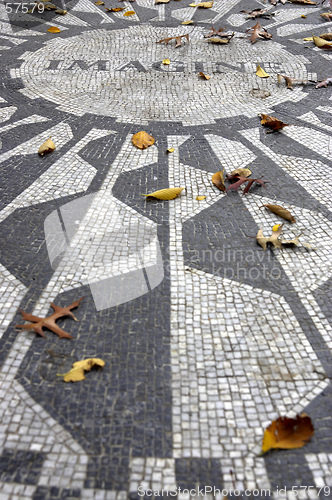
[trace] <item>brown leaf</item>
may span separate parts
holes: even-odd
[[[226,188],[224,182],[224,170],[222,171],[216,172],[212,177],[212,182],[217,186],[219,190],[224,191],[226,191]]]
[[[67,13],[67,11],[62,9],[57,9],[56,11],[55,9],[55,14],[64,15],[68,14]]]
[[[201,73],[200,71],[199,76],[206,80],[209,80],[211,77],[208,75],[207,75],[202,72]]]
[[[281,225],[277,231],[273,231],[271,236],[268,238],[264,237],[263,232],[261,227],[258,232],[256,237],[258,244],[262,247],[265,252],[266,248],[268,242],[272,243],[273,246],[282,250],[282,242],[278,239],[282,231],[282,229],[283,225]]]
[[[203,37],[206,38],[217,37],[231,39],[234,35],[234,31],[232,34],[228,34],[224,33],[225,28],[222,28],[216,29],[212,26],[210,29],[210,31]],[[225,43],[224,41],[223,43]]]
[[[141,131],[135,134],[134,134],[132,138],[132,142],[137,148],[141,149],[145,149],[155,143],[155,139],[146,132],[145,131]]]
[[[142,195],[147,197],[151,197],[162,200],[170,200],[174,199],[181,193],[184,188],[182,187],[177,187],[175,188],[168,188],[159,190],[152,193],[146,194],[142,194]]]
[[[47,338],[43,330],[43,327],[46,327],[61,338],[67,338],[71,339],[73,337],[71,335],[63,330],[56,324],[56,320],[60,318],[68,316],[72,317],[75,321],[79,321],[77,319],[71,311],[72,309],[77,308],[84,297],[83,297],[78,300],[74,302],[70,305],[66,307],[62,308],[52,303],[51,304],[52,309],[53,307],[54,313],[46,318],[41,318],[25,312],[21,310],[19,310],[22,315],[24,320],[32,322],[33,323],[22,325],[15,325],[16,328],[21,328],[25,330],[33,330],[40,335],[45,338]]]
[[[296,221],[295,219],[289,211],[278,205],[266,204],[259,208],[265,207],[269,209],[269,210],[282,218],[291,222],[291,223],[295,223]]]
[[[332,12],[330,12],[326,13],[320,14],[323,18],[329,21],[332,21]]]
[[[264,433],[262,447],[262,451],[265,452],[275,448],[284,449],[290,449],[301,448],[310,440],[314,433],[314,428],[310,417],[304,413],[299,415],[294,419],[286,417],[280,417],[272,422],[267,428]]]
[[[257,41],[257,38],[271,39],[272,38],[272,34],[268,33],[266,29],[261,26],[259,22],[257,22],[255,26],[246,30],[246,33],[251,34],[251,42],[254,43]]]
[[[228,44],[230,41],[232,37],[230,38],[226,38],[212,37],[207,40],[208,43],[219,44]]]
[[[102,359],[98,358],[89,358],[84,360],[76,362],[72,365],[72,369],[66,374],[63,377],[64,382],[75,382],[80,381],[85,379],[84,372],[89,371],[95,366],[100,367],[104,367],[105,363]]]
[[[187,39],[188,43],[189,41],[189,34],[183,34],[185,35],[181,35],[172,37],[165,38],[156,42],[156,43],[160,43],[165,42],[165,46],[166,45],[172,40],[175,39],[176,41],[175,49],[176,48],[180,46],[181,46],[181,42],[183,37]]]
[[[331,77],[329,78],[328,78],[317,85],[316,88],[317,90],[317,88],[326,87],[329,85],[327,84],[332,84],[332,77]]]
[[[249,177],[251,174],[252,173],[249,168],[240,168],[233,170],[230,174],[230,176],[234,177],[237,176],[245,178]]]
[[[301,232],[299,235],[295,237],[291,240],[281,240],[282,244],[285,245],[293,245],[298,246],[300,245],[299,241],[299,237],[303,234]]]
[[[266,18],[269,19],[276,14],[272,13],[268,13],[266,9],[262,9],[258,8],[250,11],[247,11],[243,10],[239,12],[243,13],[247,13],[246,19],[254,19],[260,17]]]
[[[277,131],[289,125],[284,123],[280,120],[274,117],[265,114],[261,114],[261,124],[272,129],[271,131],[267,132],[268,133],[272,132]]]
[[[94,4],[99,6],[100,5],[104,5],[104,2],[100,0],[98,0],[95,2],[96,3]]]
[[[122,15],[127,17],[130,16],[137,14],[135,12],[135,11],[127,11]]]
[[[288,1],[292,3],[303,4],[316,5],[316,2],[314,2],[311,0],[290,0]]]

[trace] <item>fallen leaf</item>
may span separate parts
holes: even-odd
[[[182,187],[179,187],[175,188],[169,188],[156,191],[152,193],[146,194],[142,194],[143,196],[156,198],[162,200],[170,200],[174,199],[181,193],[184,188]]]
[[[170,0],[155,0],[155,4],[157,5],[158,4],[169,3]]]
[[[280,120],[274,117],[265,114],[261,114],[261,124],[264,126],[271,128],[273,130],[271,130],[266,133],[270,133],[276,131],[277,131],[289,125],[284,123]]]
[[[273,231],[271,236],[268,238],[264,237],[263,233],[262,228],[260,228],[257,234],[256,238],[258,243],[263,249],[265,252],[267,245],[267,243],[272,243],[273,246],[282,250],[282,242],[278,239],[282,231],[283,224],[282,226],[281,224],[277,231]]]
[[[259,22],[257,22],[256,25],[251,28],[247,29],[245,33],[250,34],[251,34],[251,40],[252,44],[256,42],[258,38],[265,39],[270,39],[272,38],[272,34],[268,33],[266,29],[261,26]]]
[[[282,224],[277,224],[273,226],[272,231],[274,232],[278,231],[278,230],[281,225]]]
[[[98,358],[89,358],[84,360],[76,362],[72,365],[72,369],[67,373],[63,377],[64,382],[77,382],[85,379],[84,372],[89,371],[95,366],[104,367],[105,363],[102,359]]]
[[[51,3],[48,3],[44,5],[44,10],[48,11],[53,10],[57,10],[58,8],[57,6]]]
[[[55,14],[64,15],[68,14],[67,13],[67,11],[62,9],[57,9],[56,11],[55,9]]]
[[[201,73],[200,71],[199,76],[206,80],[209,80],[211,77],[208,75],[207,75],[202,72]]]
[[[332,49],[332,41],[330,41],[326,39],[323,38],[323,36],[313,36],[313,40],[316,46],[320,48],[327,49]]]
[[[197,4],[193,3],[189,4],[190,7],[197,7]]]
[[[329,21],[332,21],[332,12],[328,12],[330,13],[326,13],[320,14],[323,18]]]
[[[307,37],[305,38],[301,39],[304,41],[313,41],[313,37]]]
[[[239,12],[243,13],[247,13],[246,19],[254,19],[260,17],[262,17],[268,19],[269,19],[276,14],[272,13],[268,13],[266,9],[262,9],[259,8],[248,11],[243,10]]]
[[[170,149],[169,147],[166,151],[168,152],[166,153],[172,153],[176,150],[172,147]]]
[[[166,65],[170,65],[170,60],[168,59],[164,59],[162,62],[162,64]]]
[[[264,453],[272,449],[278,448],[279,449],[290,449],[301,448],[310,440],[314,433],[314,428],[310,417],[304,413],[299,415],[294,419],[286,417],[280,417],[272,422],[267,428],[264,433],[262,446],[262,450]]]
[[[94,4],[99,6],[100,5],[104,5],[105,3],[103,1],[99,0],[95,2],[96,3]]]
[[[181,42],[183,37],[187,39],[188,43],[189,41],[189,34],[183,34],[185,35],[180,35],[172,37],[169,37],[158,41],[155,43],[160,43],[165,42],[165,44],[166,46],[169,42],[170,41],[174,39],[176,40],[176,43],[175,48],[181,46]]]
[[[123,15],[123,16],[127,16],[125,17],[135,15],[135,11],[126,11]]]
[[[224,182],[224,170],[222,171],[216,172],[212,177],[212,181],[215,186],[219,188],[218,189],[222,191],[226,191],[226,188]]]
[[[189,20],[185,21],[181,23],[183,25],[187,25],[192,24],[195,22],[192,20]]]
[[[266,73],[264,69],[259,65],[257,65],[256,74],[258,77],[262,78],[266,78],[270,76],[270,75]]]
[[[21,328],[25,330],[33,330],[40,335],[45,338],[47,338],[43,330],[43,326],[47,328],[56,334],[61,338],[67,338],[71,339],[73,337],[71,335],[63,330],[56,324],[56,320],[60,318],[68,316],[72,317],[75,321],[79,321],[77,319],[71,311],[72,309],[77,308],[84,297],[74,302],[70,305],[66,307],[62,308],[51,303],[51,307],[53,308],[54,312],[53,314],[45,318],[41,318],[25,312],[19,309],[19,311],[22,315],[24,320],[32,322],[33,323],[22,325],[15,325],[16,328]]]
[[[197,196],[196,199],[198,201],[202,201],[207,198],[206,197],[206,196]]]
[[[120,12],[126,9],[123,7],[117,7],[115,8],[105,8],[107,11],[112,12]]]
[[[282,81],[283,78],[285,80],[287,84],[287,88],[293,90],[293,84],[296,83],[306,84],[309,82],[302,79],[297,79],[289,77],[285,75],[277,74],[278,81],[279,85]]]
[[[233,177],[237,176],[245,178],[250,176],[252,172],[247,168],[238,168],[231,172],[230,176],[234,176]]]
[[[301,15],[301,18],[306,18],[308,16],[304,15]]]
[[[48,28],[47,31],[47,32],[54,33],[59,33],[62,31],[57,27],[51,26],[53,27]]]
[[[235,33],[229,34],[224,33],[225,28],[222,28],[216,29],[212,26],[209,30],[209,31],[205,36],[204,34],[204,38],[209,38],[215,36],[223,38],[231,38],[235,35],[233,34]]]
[[[134,134],[132,138],[132,142],[137,148],[141,149],[145,149],[155,143],[155,139],[145,131],[141,131],[135,134]]]
[[[229,37],[231,38],[223,38],[215,37],[209,38],[208,37],[207,42],[217,44],[228,44],[234,35],[234,33]]]
[[[299,238],[302,234],[301,232],[299,235],[291,240],[281,240],[282,244],[287,245],[292,245],[299,246],[300,242],[299,244]]]
[[[258,208],[260,208],[265,207],[271,211],[272,212],[284,219],[292,223],[295,223],[296,221],[295,219],[290,212],[286,209],[278,205],[266,204]]]
[[[247,186],[245,188],[243,192],[243,195],[248,193],[251,187],[255,182],[264,187],[266,187],[265,184],[269,181],[264,181],[261,179],[251,179],[235,176],[235,178],[232,178],[232,176],[228,176],[227,180],[235,180],[235,182],[229,186],[226,190],[226,192],[227,192],[233,189],[237,191],[239,187],[243,184],[247,182]]]
[[[38,151],[38,154],[42,156],[51,152],[55,150],[56,148],[56,147],[54,143],[51,139],[51,137],[45,141],[40,147]]]
[[[292,3],[303,4],[316,5],[316,2],[314,2],[311,0],[287,0]]]
[[[332,84],[332,77],[331,77],[319,83],[316,87],[317,88],[326,87],[329,85],[327,84]]]
[[[197,7],[200,8],[212,8],[213,5],[213,1],[210,1],[206,2],[201,2],[197,4]]]

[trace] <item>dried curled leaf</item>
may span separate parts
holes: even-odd
[[[263,9],[257,8],[250,11],[247,11],[243,10],[239,12],[243,13],[247,13],[246,19],[254,19],[260,17],[262,17],[268,19],[269,19],[276,14],[272,13],[268,13],[266,9]]]
[[[323,35],[319,36],[313,36],[313,40],[316,46],[323,49],[332,49],[332,41],[330,41],[327,39],[323,38]]]
[[[173,153],[175,151],[174,147],[170,147],[172,148],[168,148],[167,151],[166,149],[167,153]]]
[[[280,120],[274,117],[265,114],[261,114],[261,124],[272,129],[271,131],[267,132],[268,133],[272,132],[277,131],[289,125],[284,123]]]
[[[256,75],[261,78],[268,78],[270,75],[266,73],[264,69],[258,64],[257,67],[256,71]]]
[[[272,243],[273,246],[282,250],[282,242],[278,239],[282,231],[283,224],[282,226],[281,224],[277,231],[273,231],[271,236],[269,238],[265,237],[264,237],[263,233],[262,228],[260,228],[257,234],[256,238],[258,243],[263,249],[265,252],[267,245],[267,243]]]
[[[106,4],[102,1],[101,0],[97,0],[95,3],[95,5],[99,5],[98,6]]]
[[[151,197],[162,200],[170,200],[174,199],[181,193],[184,188],[182,187],[177,187],[175,188],[168,188],[156,191],[152,193],[146,194],[142,194],[142,195],[147,197]]]
[[[288,1],[292,3],[303,4],[316,5],[316,2],[314,2],[311,0],[290,0]]]
[[[265,207],[271,211],[272,212],[286,220],[292,223],[295,223],[296,221],[295,219],[289,211],[278,205],[266,204],[259,208]]]
[[[332,84],[332,77],[331,77],[319,83],[316,87],[316,89],[319,88],[326,87],[329,85],[327,84]]]
[[[224,38],[212,37],[207,40],[208,43],[219,44],[227,44],[229,43],[231,38]]]
[[[56,11],[55,9],[55,14],[64,15],[68,14],[67,13],[67,11],[62,9],[57,9]]]
[[[57,27],[51,26],[53,27],[48,28],[47,31],[47,32],[54,33],[59,33],[62,31]]]
[[[249,168],[240,168],[233,170],[229,176],[236,177],[236,176],[246,178],[250,176],[252,172],[251,172]]]
[[[200,71],[199,76],[206,80],[209,80],[211,77],[208,75],[207,75],[202,72],[201,73]]]
[[[174,39],[176,40],[176,43],[175,48],[180,47],[182,43],[182,38],[186,38],[189,44],[189,34],[183,34],[185,35],[181,35],[172,37],[165,38],[156,42],[156,43],[160,43],[165,42],[165,44],[166,46],[169,42],[170,41]]]
[[[293,90],[293,84],[296,83],[303,84],[307,84],[308,82],[308,81],[301,79],[297,79],[289,77],[285,75],[277,74],[278,81],[279,85],[282,81],[283,78],[285,80],[287,84],[287,88]]]
[[[196,199],[198,201],[202,201],[207,198],[206,197],[206,196],[197,196]]]
[[[261,26],[259,22],[257,22],[256,25],[251,28],[247,29],[245,33],[250,34],[251,34],[251,38],[250,39],[252,43],[252,44],[256,42],[258,38],[265,39],[270,39],[272,38],[272,34],[268,33],[266,29]]]
[[[155,0],[155,4],[157,5],[158,4],[169,3],[170,0]]]
[[[180,24],[185,25],[193,24],[195,22],[192,20],[186,20],[188,21],[184,21]]]
[[[299,415],[294,419],[286,417],[280,417],[272,422],[267,428],[264,433],[262,447],[262,451],[266,452],[272,449],[290,449],[301,448],[310,440],[314,433],[314,428],[310,417],[304,413]]]
[[[299,235],[295,237],[291,240],[281,240],[282,244],[285,245],[293,245],[298,246],[300,245],[299,241],[299,237],[303,234],[301,232]]]
[[[105,363],[102,359],[98,358],[89,358],[84,360],[76,362],[72,365],[72,369],[66,374],[63,377],[64,382],[77,382],[85,379],[84,371],[90,371],[94,366],[100,367],[104,367]]]
[[[80,303],[83,299],[83,297],[78,300],[74,302],[70,305],[66,307],[62,308],[51,303],[51,307],[53,308],[54,312],[53,314],[45,318],[41,318],[25,312],[21,310],[18,311],[22,314],[24,320],[32,322],[33,323],[22,325],[15,325],[16,328],[21,328],[25,330],[33,330],[40,335],[45,338],[47,337],[43,331],[43,327],[47,328],[58,335],[61,338],[67,338],[72,339],[71,335],[63,330],[56,324],[56,320],[60,318],[68,316],[72,317],[75,321],[79,321],[77,319],[71,311],[73,309],[79,306]]]
[[[145,149],[155,143],[155,139],[145,131],[141,131],[135,134],[134,134],[132,138],[132,142],[137,148],[141,149]]]
[[[231,181],[235,180],[235,182],[229,186],[226,190],[226,192],[233,190],[237,191],[240,186],[245,183],[248,183],[243,192],[243,195],[247,194],[249,191],[251,187],[255,182],[260,185],[264,187],[265,187],[265,183],[269,182],[268,181],[264,181],[261,179],[251,179],[240,177],[238,175],[234,176],[228,176],[226,180]]]
[[[38,151],[38,154],[42,156],[51,152],[55,150],[56,148],[56,147],[54,143],[51,139],[51,137],[45,141],[40,147]]]
[[[224,170],[222,171],[216,172],[212,177],[212,181],[215,186],[219,188],[218,189],[222,191],[226,191],[226,188],[224,182]]]
[[[320,14],[323,18],[329,21],[332,21],[332,12],[330,12],[326,13]]]

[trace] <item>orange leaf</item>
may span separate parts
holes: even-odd
[[[274,117],[265,114],[261,114],[261,124],[272,129],[270,132],[277,131],[288,125],[284,123],[280,120]]]
[[[275,448],[284,449],[294,449],[303,447],[311,438],[314,432],[314,430],[311,419],[309,416],[304,413],[299,415],[294,419],[286,417],[280,417],[276,420],[273,421],[265,431],[264,434],[262,446],[262,451],[265,452]]]
[[[224,170],[216,173],[212,176],[212,182],[220,189],[218,190],[224,191],[226,190],[224,182]]]
[[[125,16],[130,16],[135,15],[135,11],[128,11],[123,14]]]
[[[146,132],[145,131],[141,131],[135,134],[134,134],[132,138],[132,142],[137,148],[141,149],[145,149],[150,146],[154,144],[155,140],[155,139]]]
[[[47,32],[54,33],[58,33],[62,31],[57,27],[51,26],[53,27],[48,28],[47,31]]]

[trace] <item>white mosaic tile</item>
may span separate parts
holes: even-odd
[[[0,306],[1,304],[0,313],[0,337],[1,337],[9,325],[17,311],[21,301],[25,295],[27,288],[8,271],[4,266],[0,264]]]
[[[0,127],[0,133],[3,133],[8,131],[19,126],[32,124],[37,123],[39,123],[49,121],[49,119],[38,115],[32,115],[30,116],[13,123]]]
[[[13,114],[17,111],[17,107],[11,106],[8,107],[0,109],[0,123],[4,122],[10,119]]]
[[[315,454],[311,453],[305,455],[307,462],[307,464],[312,473],[314,480],[316,488],[322,488],[322,494],[325,496],[329,496],[325,493],[329,493],[329,487],[332,487],[332,453],[322,453],[324,452]]]
[[[174,492],[177,486],[176,482],[175,467],[175,460],[171,458],[162,458],[148,457],[146,458],[132,458],[130,461],[130,472],[129,493],[137,493],[141,496],[143,496],[143,491],[148,490],[163,490],[166,492]]]

